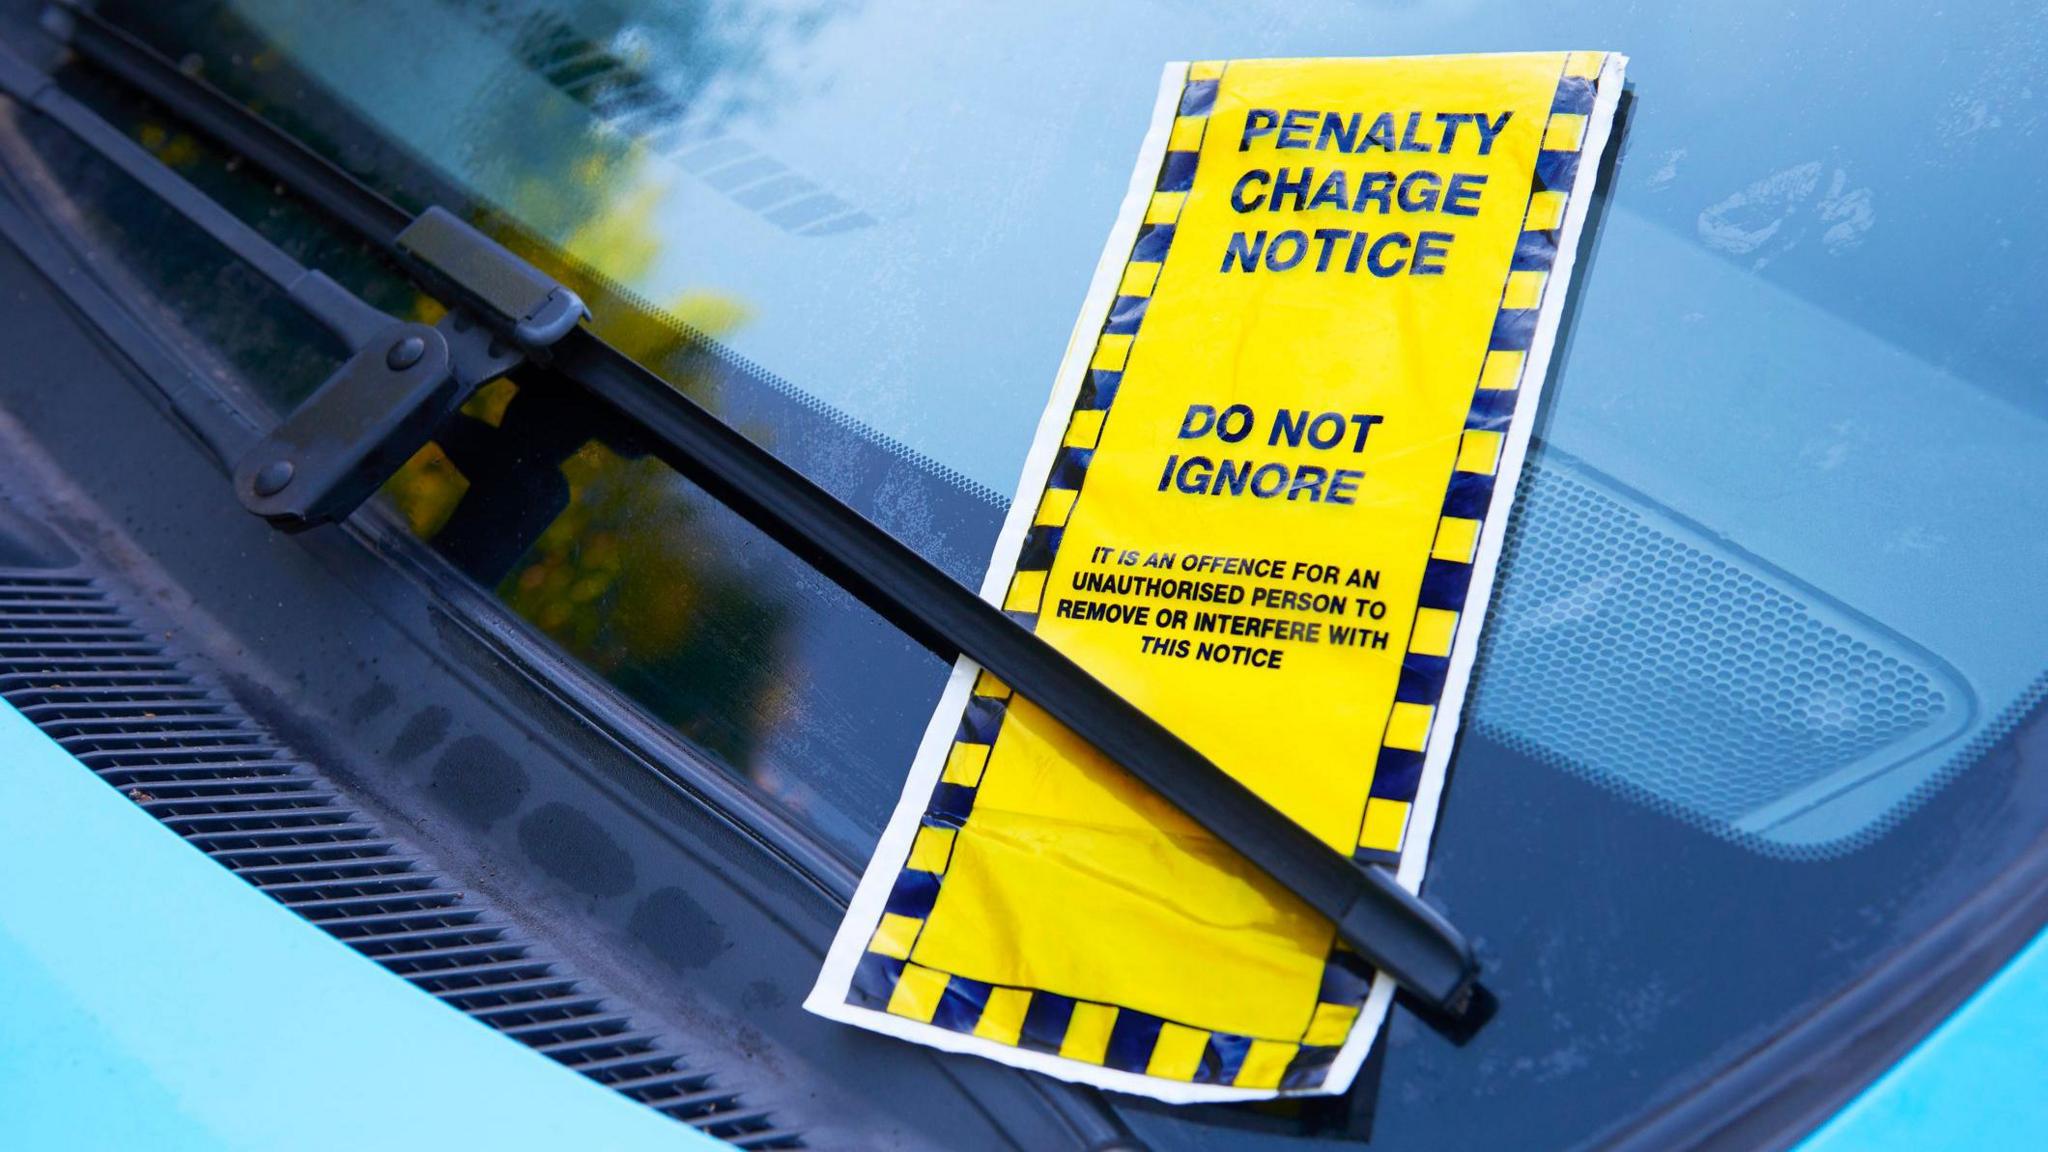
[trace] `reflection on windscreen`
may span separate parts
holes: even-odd
[[[1628,149],[1562,380],[1523,512],[1473,718],[1505,742],[1765,851],[1800,856],[1850,850],[1891,819],[2035,681],[2045,608],[2010,594],[2043,576],[2043,544],[2007,526],[2040,522],[2040,399],[2019,385],[2048,367],[2048,350],[2010,337],[2006,322],[2048,304],[2039,253],[2009,222],[1958,228],[1940,181],[1919,178],[1968,157],[1979,180],[2022,171],[2027,112],[1992,74],[1929,75],[1916,28],[1864,35],[1914,63],[1915,85],[1883,85],[1881,61],[1807,53],[1798,19],[1732,43],[1720,17],[1529,14],[1390,5],[1351,15],[1280,15],[1258,6],[1029,6],[1027,10],[947,12],[830,2],[732,9],[599,2],[373,3],[317,16],[286,0],[238,0],[234,7],[312,73],[491,205],[835,411],[878,429],[984,489],[1009,490],[1146,113],[1156,63],[1169,58],[1466,49],[1475,27],[1513,48],[1564,41],[1624,45],[1641,61]],[[2000,60],[2013,51],[1995,20],[1945,31]],[[1904,124],[1930,146],[1902,156],[1894,145]],[[415,34],[396,44],[385,32],[401,15]],[[1939,233],[1945,258],[1926,259],[1925,236]]]

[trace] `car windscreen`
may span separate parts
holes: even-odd
[[[1994,193],[2027,184],[2044,28],[1997,4],[1935,16],[1849,7],[1655,12],[1613,6],[1383,5],[1308,13],[1289,6],[1066,5],[946,12],[841,4],[372,3],[318,12],[276,0],[102,5],[110,16],[405,199],[425,172],[600,301],[597,329],[966,581],[978,578],[1167,59],[1595,47],[1631,52],[1634,94],[1507,550],[1436,852],[1430,895],[1479,936],[1507,1011],[1469,1049],[1449,1049],[1396,1018],[1375,1132],[1392,1147],[1572,1143],[1638,1115],[1823,1003],[2008,862],[2037,819],[2020,761],[1997,752],[2039,699],[2048,653],[2043,523],[2047,350],[2018,336],[2048,302],[2041,228]],[[657,463],[586,423],[573,398],[495,386],[387,491],[415,530],[590,667],[854,861],[866,854],[894,798],[945,669]],[[261,370],[293,337],[240,316],[214,333],[283,407],[309,387],[307,374]],[[182,313],[221,308],[198,267],[160,260],[149,276]],[[162,239],[135,211],[100,210],[97,221],[131,250]],[[1163,1114],[1146,1121],[1179,1141],[1223,1138]],[[142,123],[164,153],[182,147],[173,129]]]

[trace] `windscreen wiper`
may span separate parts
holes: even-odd
[[[437,325],[398,320],[368,305],[317,270],[307,269],[58,86],[52,77],[0,45],[0,91],[63,127],[284,292],[288,299],[334,335],[349,357],[321,387],[232,466],[236,493],[247,509],[292,532],[344,519],[384,482],[484,383],[525,365],[575,387],[630,426],[650,451],[937,655],[973,660],[1171,803],[1335,925],[1339,937],[1455,1033],[1475,1025],[1486,1010],[1472,947],[1444,918],[1385,872],[1336,852],[1061,653],[823,489],[581,325],[588,312],[578,297],[442,207],[410,215],[307,147],[89,12],[65,7],[50,21],[80,55],[259,167],[379,248],[449,310]]]

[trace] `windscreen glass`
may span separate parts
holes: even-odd
[[[2012,736],[2038,702],[2048,651],[2048,542],[2029,527],[2048,521],[2048,347],[2020,336],[2048,307],[2048,235],[2006,200],[2036,174],[2048,27],[2021,4],[1935,12],[1850,5],[1693,9],[1517,4],[916,6],[460,2],[322,6],[239,0],[102,5],[111,17],[413,206],[448,199],[590,291],[600,331],[967,582],[977,579],[1126,179],[1165,60],[1597,47],[1629,52],[1632,89],[1506,554],[1433,864],[1430,894],[1480,938],[1509,1010],[1471,1047],[1454,1050],[1396,1017],[1374,1135],[1392,1148],[1571,1144],[1640,1114],[1810,1011],[2010,861],[2039,819]],[[498,385],[389,494],[414,527],[530,621],[851,859],[863,858],[893,801],[945,669],[579,408],[574,398]],[[1243,1135],[1179,1113],[1140,1117],[1169,1146],[1226,1146]],[[278,336],[220,334],[260,361]]]

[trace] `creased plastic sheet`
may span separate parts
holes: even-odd
[[[1625,62],[1617,53],[1560,52],[1390,59],[1211,62],[1169,65],[1129,189],[1064,359],[982,592],[1331,845],[1418,888],[1494,571]],[[904,789],[806,1007],[838,1021],[1083,1082],[1178,1103],[1339,1092],[1349,1086],[1385,1016],[1394,988],[1335,941],[1332,926],[970,662],[952,673]]]

